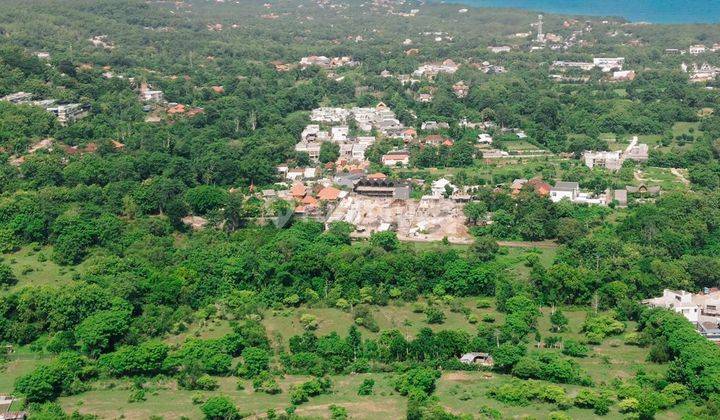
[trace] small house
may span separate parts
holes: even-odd
[[[464,354],[460,357],[460,362],[467,364],[475,364],[483,366],[491,367],[494,365],[494,361],[491,355],[487,353],[472,352]]]

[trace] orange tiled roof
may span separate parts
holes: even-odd
[[[295,183],[290,190],[291,195],[295,197],[304,197],[306,193],[306,188],[304,184],[300,183]]]
[[[309,195],[306,195],[302,200],[302,204],[307,206],[308,205],[316,205],[318,202],[318,200],[313,197]]]
[[[340,192],[340,190],[336,188],[332,187],[327,187],[318,192],[318,199],[320,200],[324,200],[328,201],[337,200],[339,196]]]

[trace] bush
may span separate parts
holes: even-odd
[[[99,366],[105,370],[111,375],[116,377],[142,375],[145,376],[151,376],[162,372],[164,368],[164,364],[169,351],[168,346],[162,343],[146,342],[136,346],[125,346],[120,348],[115,352],[103,355],[99,360]]]
[[[582,358],[587,356],[590,351],[588,347],[580,343],[573,340],[566,340],[562,349],[562,353],[569,356],[574,357]]]
[[[637,411],[639,405],[639,401],[635,398],[628,398],[621,400],[618,404],[619,411],[622,413],[633,413]]]
[[[0,262],[0,286],[11,286],[17,284],[17,279],[13,272],[11,267],[4,263]]]
[[[375,382],[373,379],[367,378],[368,379],[364,379],[358,390],[358,395],[365,396],[372,395]]]
[[[304,330],[316,330],[318,326],[317,320],[316,316],[315,316],[311,314],[304,314],[300,316],[300,321],[303,326]]]
[[[443,312],[438,308],[434,306],[430,306],[425,310],[426,320],[427,324],[442,324],[445,320],[445,316]]]
[[[380,329],[378,324],[373,315],[372,311],[370,307],[366,305],[360,305],[355,308],[354,313],[354,318],[357,325],[367,328],[370,332],[379,332]]]
[[[243,364],[238,370],[239,375],[246,378],[253,378],[261,372],[269,370],[270,355],[266,349],[255,347],[249,347],[242,350]]]
[[[416,367],[405,372],[396,378],[394,384],[395,389],[402,395],[407,395],[413,391],[418,391],[428,395],[434,391],[435,387],[435,381],[440,377],[440,373],[438,370],[421,367]]]
[[[348,413],[346,408],[339,406],[333,404],[333,405],[330,406],[331,418],[333,420],[344,420],[348,418]]]
[[[479,310],[480,309],[490,308],[492,304],[492,300],[489,298],[478,298],[476,302],[476,306]]]
[[[330,392],[331,382],[328,378],[318,378],[306,382],[294,388],[290,391],[290,400],[292,404],[297,405],[308,401],[310,397],[311,397]]]
[[[611,402],[607,395],[593,390],[583,389],[578,393],[573,402],[576,407],[583,408],[593,409],[594,413],[598,415],[604,415],[608,413]]]
[[[589,385],[591,382],[588,376],[584,373],[576,362],[570,359],[564,358],[554,353],[546,353],[534,352],[520,359],[512,370],[512,375],[522,378],[527,379],[529,378],[546,380],[552,382],[585,385]]]
[[[219,385],[217,380],[211,376],[206,374],[203,374],[196,380],[194,389],[201,390],[205,390],[209,391],[218,389]]]
[[[211,397],[200,407],[206,419],[211,420],[233,420],[240,419],[241,417],[237,409],[233,403],[228,397],[222,396],[214,396],[216,397]]]
[[[593,344],[599,344],[604,338],[608,336],[621,334],[625,329],[625,325],[616,319],[614,315],[597,315],[595,316],[588,316],[583,325],[581,331],[585,333],[588,341]]]
[[[263,392],[268,394],[273,395],[281,393],[281,389],[277,383],[277,382],[270,372],[265,371],[260,373],[254,377],[253,382],[253,388],[255,392]]]
[[[636,333],[632,332],[634,333],[629,333],[625,335],[624,340],[624,344],[629,345],[641,346],[641,338],[640,334]]]

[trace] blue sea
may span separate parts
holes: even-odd
[[[455,3],[481,7],[494,7],[519,8],[552,13],[579,15],[608,16],[623,17],[634,22],[669,23],[720,23],[720,0],[567,0],[448,0],[447,3]]]

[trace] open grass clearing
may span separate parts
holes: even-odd
[[[41,286],[62,287],[72,283],[74,274],[81,272],[83,268],[83,264],[75,267],[63,267],[50,260],[52,253],[52,246],[46,246],[42,247],[29,245],[13,253],[2,254],[3,261],[10,266],[18,279],[17,284],[8,289],[11,291],[15,291],[27,286]]]
[[[127,401],[131,391],[131,383],[127,381],[107,381],[94,384],[93,389],[83,394],[61,398],[60,402],[66,411],[95,414],[102,418],[146,419],[154,415],[160,415],[166,418],[179,418],[183,416],[193,419],[202,417],[200,406],[192,403],[193,396],[201,395],[205,398],[217,395],[223,395],[232,399],[241,413],[248,414],[250,418],[264,418],[269,408],[281,412],[290,405],[289,394],[290,387],[306,381],[311,377],[289,375],[278,379],[278,383],[282,390],[281,394],[271,395],[253,392],[251,381],[232,377],[218,378],[219,389],[212,391],[191,391],[179,389],[173,380],[146,384],[146,401],[131,403]],[[332,393],[314,397],[298,407],[296,414],[320,418],[328,418],[330,414],[329,407],[333,404],[345,407],[351,418],[365,419],[384,418],[400,418],[404,416],[406,403],[405,399],[392,389],[392,374],[360,374],[356,375],[332,376]],[[367,378],[375,379],[374,396],[358,396],[357,391],[362,381]],[[245,389],[238,389],[238,383],[242,384]]]

